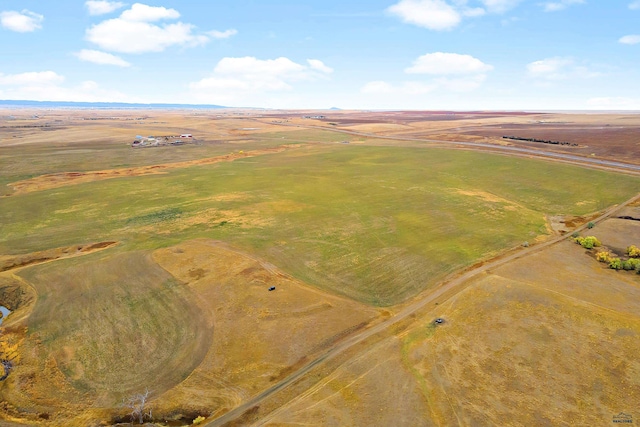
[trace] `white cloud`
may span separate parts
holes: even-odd
[[[561,1],[547,2],[542,4],[545,12],[551,12],[563,10],[574,4],[584,4],[585,0],[559,0]]]
[[[478,59],[471,56],[453,53],[436,52],[423,55],[416,59],[411,67],[405,69],[405,72],[411,74],[432,74],[437,75],[460,74],[470,74],[483,73],[492,70],[492,66],[484,63]]]
[[[322,61],[315,59],[308,59],[307,62],[309,64],[310,68],[321,72],[327,74],[333,73],[334,70],[330,67],[326,66]]]
[[[572,58],[562,57],[553,57],[537,61],[528,64],[527,68],[529,75],[535,79],[550,81],[571,79],[576,78],[591,78],[600,76],[600,73],[590,70],[587,66],[576,64]]]
[[[640,43],[640,35],[628,35],[621,37],[618,41],[623,44],[627,44],[631,45]]]
[[[130,9],[126,10],[121,14],[120,18],[126,21],[135,22],[153,22],[165,19],[177,19],[180,17],[180,13],[174,9],[168,9],[164,7],[156,7],[138,3],[134,3]]]
[[[640,10],[640,0],[636,0],[628,5],[629,9],[634,10]]]
[[[437,31],[450,30],[460,24],[463,18],[473,18],[483,16],[489,13],[500,14],[504,13],[517,6],[521,0],[479,0],[482,6],[470,6],[468,0],[400,0],[399,2],[389,7],[387,12],[400,18],[404,22]],[[581,1],[579,0],[560,0],[563,1]]]
[[[499,14],[504,13],[511,9],[515,8],[521,0],[481,0],[488,12],[493,13],[497,13]]]
[[[89,14],[94,16],[99,15],[107,14],[119,9],[125,6],[125,3],[120,2],[116,2],[101,0],[90,0],[85,2],[85,6],[87,7]]]
[[[487,72],[491,71],[493,67],[469,55],[450,53],[437,52],[419,56],[412,65],[404,70],[406,74],[425,74],[433,77],[424,81],[405,81],[395,85],[384,81],[373,81],[366,84],[361,88],[360,93],[371,95],[387,95],[398,96],[410,102],[413,97],[436,91],[447,93],[460,92],[467,92],[477,89],[485,81]]]
[[[52,71],[44,71],[42,72],[27,72],[19,74],[7,75],[0,73],[0,85],[45,85],[58,84],[64,82],[64,77]]]
[[[408,96],[423,95],[431,92],[437,89],[437,85],[421,82],[410,81],[395,85],[382,81],[373,81],[364,85],[360,90],[361,93],[368,95],[396,95]]]
[[[20,12],[14,11],[6,11],[0,12],[0,24],[6,29],[17,32],[32,32],[42,28],[42,23],[44,19],[44,16],[25,9]]]
[[[468,8],[462,9],[462,15],[466,17],[477,17],[482,16],[486,14],[486,10],[480,7],[477,7],[473,8]]]
[[[235,35],[238,34],[238,31],[234,29],[228,29],[230,30],[223,31],[219,31],[215,30],[207,32],[207,34],[216,39],[226,39]]]
[[[404,22],[433,30],[449,30],[455,27],[460,23],[461,19],[460,13],[452,6],[442,0],[401,0],[400,2],[388,8],[388,12],[399,17]]]
[[[80,51],[73,54],[81,60],[87,62],[104,65],[113,65],[123,67],[128,67],[132,65],[123,59],[119,57],[105,52],[93,50],[84,49]]]
[[[640,99],[636,99],[623,97],[595,97],[597,98],[592,98],[587,101],[587,105],[590,109],[605,110],[640,110]]]
[[[64,86],[65,77],[51,71],[42,71],[40,72],[28,72],[10,75],[0,74],[0,99],[47,101],[106,102],[135,102],[140,101],[116,91],[106,90],[100,87],[95,81],[85,81],[75,86]]]
[[[455,78],[441,78],[435,79],[433,83],[439,88],[453,92],[469,92],[479,88],[486,79],[486,74],[477,74],[473,75]]]
[[[252,57],[226,57],[219,61],[211,76],[190,84],[191,91],[200,99],[205,99],[209,102],[224,104],[238,104],[244,102],[256,103],[262,94],[269,93],[287,92],[294,90],[293,83],[303,81],[313,81],[323,77],[333,71],[321,61],[312,59],[308,60],[308,66],[297,63],[285,57],[263,60]]]
[[[366,94],[386,94],[393,93],[394,89],[392,85],[386,82],[382,81],[374,81],[366,83],[361,89],[360,92]]]
[[[194,46],[206,43],[210,39],[205,35],[194,34],[195,25],[180,22],[169,24],[156,25],[151,22],[167,19],[176,19],[181,15],[175,10],[162,7],[154,7],[136,3],[129,9],[124,11],[118,18],[106,20],[89,28],[86,32],[86,39],[105,50],[116,52],[127,53],[161,52],[169,47],[177,45],[184,46]]]

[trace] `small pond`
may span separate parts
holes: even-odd
[[[0,317],[0,325],[2,324],[4,320],[11,312],[10,310],[3,306],[0,306],[0,313],[2,313],[2,317]]]

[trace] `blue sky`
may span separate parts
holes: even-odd
[[[0,4],[0,99],[195,103],[274,108],[415,109],[546,109],[640,109],[640,0],[448,0],[290,1],[227,0],[207,1],[148,0],[139,3],[122,1],[81,1],[3,0]]]

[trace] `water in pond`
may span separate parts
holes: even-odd
[[[0,326],[4,320],[11,312],[10,310],[3,306],[0,306],[0,313],[2,313],[2,317],[0,317]]]

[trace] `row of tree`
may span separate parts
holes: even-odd
[[[502,139],[507,139],[523,141],[535,142],[548,144],[557,145],[574,146],[578,146],[578,144],[576,143],[572,143],[564,141],[545,140],[534,138],[526,138],[514,136],[503,136]]]
[[[608,250],[600,250],[596,252],[596,259],[600,262],[607,263],[610,269],[619,270],[635,271],[640,275],[640,248],[634,245],[630,245],[625,251],[626,258],[621,257]],[[586,249],[592,249],[601,246],[601,242],[594,236],[589,236],[583,237],[578,236],[573,239],[574,241]]]

